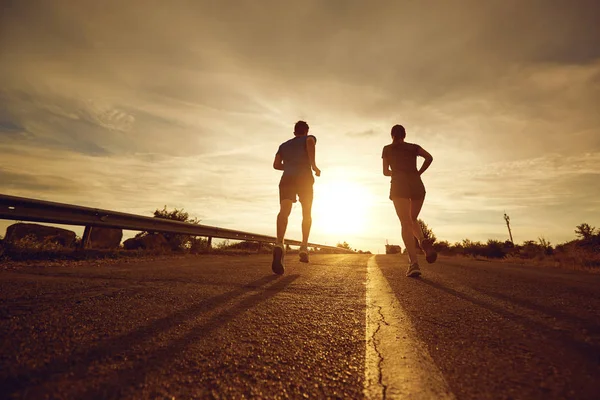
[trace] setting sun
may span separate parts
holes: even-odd
[[[333,234],[340,235],[342,234],[353,235],[359,234],[365,230],[367,223],[369,211],[372,201],[372,197],[369,190],[361,185],[349,181],[341,180],[337,180],[330,182],[322,183],[315,188],[315,198],[313,206],[313,228],[315,232],[326,234]],[[341,236],[339,240],[345,240]]]

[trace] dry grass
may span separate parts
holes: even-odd
[[[582,271],[593,273],[600,273],[600,254],[577,248],[574,248],[564,252],[557,252],[551,255],[538,255],[532,258],[525,258],[510,256],[498,261],[509,263],[547,268],[555,268],[567,270]]]
[[[218,255],[226,257],[233,256],[239,257],[250,256],[259,254],[256,250],[252,251],[215,249],[199,253],[180,252],[167,250],[126,250],[122,249],[108,250],[86,250],[64,249],[57,251],[40,251],[31,250],[15,252],[9,250],[4,255],[0,255],[0,270],[11,270],[26,267],[38,267],[42,268],[53,267],[70,267],[87,266],[92,265],[100,267],[117,263],[132,263],[142,261],[171,260],[175,259],[188,258],[192,259],[209,255]],[[268,252],[261,251],[260,255]]]

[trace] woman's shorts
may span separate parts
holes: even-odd
[[[419,174],[403,174],[398,176],[394,176],[392,179],[389,199],[393,200],[396,198],[405,198],[417,200],[424,199],[426,193],[424,185]]]

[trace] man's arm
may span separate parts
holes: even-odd
[[[424,173],[429,167],[432,163],[433,159],[432,155],[425,150],[423,148],[419,147],[418,155],[425,158],[425,160],[418,172],[419,174],[420,175]]]
[[[387,158],[387,157],[384,156],[382,159],[383,161],[383,175],[386,176],[392,176],[392,172],[390,168],[390,164]]]
[[[307,140],[307,151],[311,167],[317,177],[319,177],[321,172],[319,168],[317,167],[315,159],[316,146],[316,142],[314,137],[308,137]]]
[[[277,153],[274,160],[273,164],[273,168],[277,170],[284,170],[283,160],[282,159],[280,153]]]

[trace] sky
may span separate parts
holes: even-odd
[[[543,238],[555,244],[574,239],[574,227],[583,222],[600,226],[600,23],[600,6],[596,0],[502,0],[408,1],[308,0],[299,2],[250,0],[182,1],[4,0],[0,6],[0,193],[146,215],[161,207],[182,208],[205,224],[274,236],[280,173],[271,167],[279,144],[291,138],[295,121],[306,120],[317,139],[316,160],[323,174],[316,179],[312,242],[333,245],[346,240],[353,248],[383,253],[385,242],[401,244],[400,225],[389,198],[389,178],[382,176],[381,150],[390,140],[390,128],[396,123],[406,126],[408,142],[417,143],[434,155],[433,165],[422,177],[428,191],[421,217],[441,241],[509,239],[503,213],[509,214],[515,243]],[[287,237],[300,239],[300,207],[297,203],[291,216]],[[0,220],[0,232],[11,222]]]

